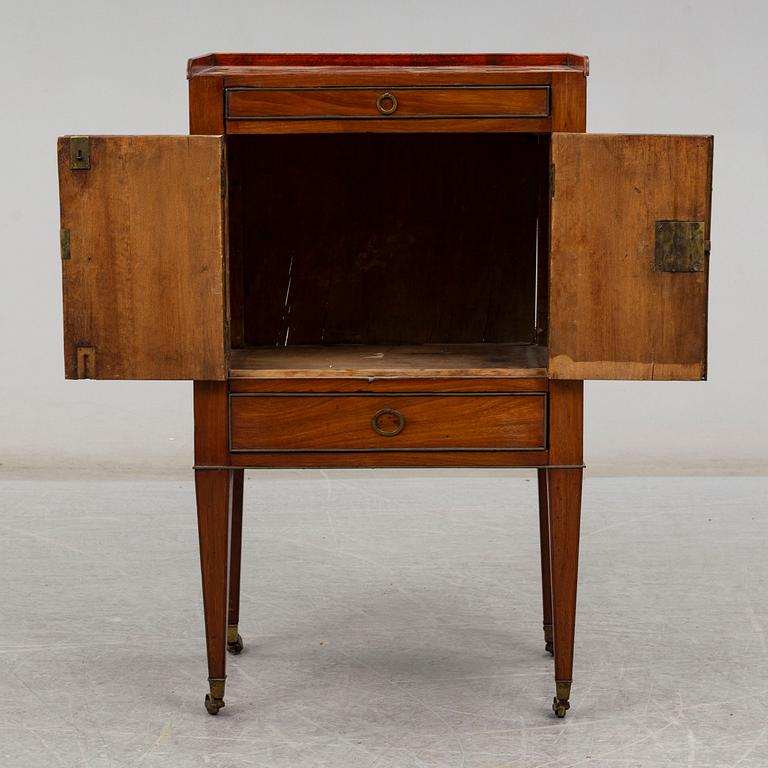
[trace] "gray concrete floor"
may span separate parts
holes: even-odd
[[[206,683],[193,487],[191,482],[5,482],[0,485],[0,760],[1,768],[221,766],[445,767],[564,766],[768,766],[768,557],[768,478],[588,478],[584,495],[582,558],[572,710],[563,722],[551,716],[552,660],[544,651],[541,631],[535,480],[512,473],[318,472],[251,473],[247,482],[242,622],[246,652],[230,660],[226,710],[213,719],[202,706]]]

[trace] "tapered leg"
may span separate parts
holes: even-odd
[[[553,637],[551,591],[548,508],[547,485],[547,471],[543,469],[538,469],[538,489],[540,536],[541,566],[543,609],[543,627],[546,651],[553,655]]]
[[[220,708],[224,706],[224,694],[226,675],[226,658],[230,541],[231,532],[232,472],[227,469],[197,469],[195,473],[199,539],[209,680],[210,691],[205,700],[206,708],[210,714],[217,714]]]
[[[232,512],[229,580],[229,601],[227,635],[227,650],[233,654],[240,654],[243,649],[243,640],[238,631],[240,603],[240,591],[242,544],[244,469],[237,469],[232,471]]]
[[[554,640],[554,657],[556,693],[552,709],[558,717],[563,717],[570,706],[569,702],[572,677],[577,586],[582,478],[583,470],[579,468],[547,469],[552,608]]]
[[[573,659],[582,475],[583,471],[583,382],[578,380],[562,380],[552,379],[549,383],[549,464],[547,468],[546,489],[548,512],[550,577],[556,694],[552,708],[558,717],[564,717],[569,707]]]

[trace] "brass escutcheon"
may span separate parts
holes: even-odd
[[[373,430],[381,436],[388,437],[392,437],[398,435],[403,429],[405,425],[405,418],[399,411],[389,408],[385,408],[378,411],[372,418],[371,422]],[[394,427],[389,429],[384,428],[379,420],[388,416],[394,417]]]
[[[377,109],[384,115],[389,115],[394,113],[398,107],[398,103],[395,95],[389,92],[384,92],[377,97],[376,102]]]

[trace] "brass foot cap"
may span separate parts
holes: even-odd
[[[238,655],[244,650],[244,645],[242,637],[238,634],[235,640],[227,642],[227,651],[234,655]]]
[[[209,678],[209,687],[210,693],[205,696],[205,707],[209,714],[213,715],[217,715],[220,709],[225,706],[224,697],[226,678]]]
[[[545,641],[545,650],[554,656],[554,647],[553,640],[554,642],[553,627],[551,624],[544,624],[543,626]]]
[[[556,682],[556,694],[554,698],[552,707],[553,711],[558,718],[564,718],[567,711],[570,707],[569,699],[571,691],[571,682],[560,680]]]
[[[243,641],[238,631],[238,627],[237,623],[232,625],[228,625],[227,630],[227,649],[229,653],[236,655],[241,653],[244,647]]]
[[[223,699],[219,698],[212,698],[210,694],[206,694],[205,699],[205,707],[210,715],[217,715],[220,709],[224,707],[225,703]]]

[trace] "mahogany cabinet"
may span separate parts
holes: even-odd
[[[105,379],[186,379],[194,381],[195,470],[210,690],[205,705],[212,715],[224,705],[226,650],[238,654],[243,469],[265,467],[538,467],[545,643],[554,656],[555,714],[565,716],[571,689],[582,472],[582,388],[585,379],[693,380],[705,378],[712,137],[585,134],[587,58],[569,54],[473,55],[293,55],[212,54],[189,61],[190,136],[72,136],[58,140],[66,377]]]

